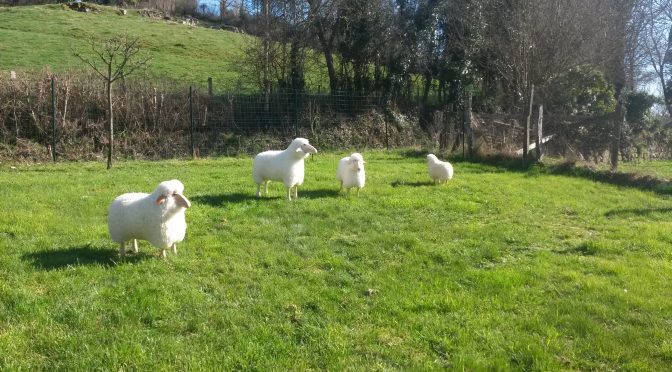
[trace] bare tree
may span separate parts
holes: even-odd
[[[131,74],[141,68],[145,67],[149,61],[149,57],[140,56],[140,42],[138,37],[122,36],[115,36],[101,42],[92,39],[90,46],[90,53],[83,53],[77,50],[73,50],[75,56],[90,66],[100,78],[104,81],[105,85],[107,101],[108,123],[108,143],[107,169],[112,168],[112,160],[114,144],[114,129],[113,110],[112,87],[113,83]]]
[[[638,0],[634,16],[638,25],[640,26],[641,37],[641,41],[639,45],[645,57],[655,74],[663,94],[665,104],[668,114],[672,115],[672,87],[669,86],[672,81],[672,0]]]

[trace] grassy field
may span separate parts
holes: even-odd
[[[237,368],[268,370],[305,369],[389,369],[666,370],[672,362],[672,243],[670,214],[672,202],[667,194],[540,172],[517,172],[475,163],[454,162],[456,177],[447,186],[430,185],[420,152],[367,152],[367,185],[359,197],[338,192],[333,173],[340,154],[321,154],[306,163],[306,182],[296,202],[287,202],[279,184],[272,186],[270,198],[255,199],[250,158],[120,163],[109,172],[99,163],[0,166],[0,188],[4,193],[0,224],[0,369],[119,370],[196,369],[227,370]],[[143,242],[138,255],[120,261],[106,230],[106,208],[116,195],[131,191],[151,191],[160,180],[180,178],[194,206],[187,211],[188,233],[177,254],[161,260],[156,249]]]
[[[71,52],[71,47],[84,51],[88,50],[90,39],[103,40],[113,35],[121,35],[128,33],[141,39],[144,53],[152,58],[147,73],[153,78],[166,78],[200,86],[207,86],[207,77],[213,77],[216,88],[231,87],[237,83],[240,76],[243,50],[253,40],[250,36],[200,27],[194,27],[140,16],[137,10],[130,10],[126,16],[119,15],[114,8],[99,6],[101,13],[83,13],[73,11],[62,5],[21,7],[0,7],[0,71],[18,70],[25,71],[46,68],[56,71],[88,70]],[[306,77],[309,83],[321,79],[309,73]]]

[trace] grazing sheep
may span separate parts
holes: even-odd
[[[294,199],[298,198],[298,186],[302,186],[304,179],[304,159],[311,154],[317,153],[316,149],[310,145],[308,140],[303,138],[297,138],[292,141],[287,149],[281,151],[273,150],[263,152],[256,155],[253,162],[253,178],[257,185],[257,197],[261,197],[261,185],[264,184],[265,194],[268,194],[268,183],[271,181],[283,181],[284,185],[288,188],[288,199],[292,201],[292,189],[294,192]]]
[[[429,175],[432,180],[439,183],[446,182],[453,178],[453,169],[452,165],[448,162],[441,161],[433,154],[427,154],[428,169]]]
[[[365,173],[364,166],[365,162],[362,155],[358,153],[354,153],[347,157],[340,159],[337,170],[336,177],[340,184],[341,189],[345,188],[349,192],[352,187],[357,188],[357,195],[359,195],[359,190],[365,186]]]
[[[138,252],[137,239],[146,240],[161,250],[162,257],[166,257],[166,249],[171,246],[173,253],[177,253],[176,244],[184,239],[186,230],[185,211],[191,204],[183,194],[184,186],[179,180],[162,181],[151,194],[141,193],[126,193],[115,198],[108,210],[108,228],[112,240],[120,244],[120,255],[125,256],[125,243],[133,239],[133,252]]]

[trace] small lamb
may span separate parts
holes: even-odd
[[[277,150],[271,150],[259,153],[255,157],[253,161],[253,178],[257,185],[257,197],[261,197],[261,185],[264,184],[265,194],[268,194],[268,183],[271,181],[282,181],[288,190],[288,199],[292,201],[292,190],[295,199],[298,198],[298,187],[302,185],[304,180],[304,159],[310,155],[317,153],[317,149],[309,144],[309,140],[302,138],[297,138],[292,141],[287,149],[281,151]]]
[[[359,195],[359,190],[365,186],[365,173],[364,166],[365,162],[362,155],[358,153],[354,153],[347,157],[340,159],[337,170],[336,177],[340,184],[341,189],[345,188],[349,192],[351,188],[355,187],[357,190],[357,195]]]
[[[435,183],[438,181],[438,183],[445,183],[453,177],[453,169],[452,165],[448,162],[441,161],[433,154],[427,154],[428,169],[429,175]]]
[[[108,227],[111,239],[121,245],[119,251],[122,258],[126,252],[125,247],[126,242],[133,240],[133,252],[138,253],[137,239],[146,240],[161,250],[162,257],[166,257],[166,249],[171,246],[173,253],[177,253],[176,244],[184,240],[186,229],[185,210],[191,206],[190,201],[183,195],[184,185],[178,180],[162,181],[151,194],[141,193],[126,193],[115,198],[108,210]]]

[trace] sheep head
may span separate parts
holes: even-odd
[[[354,153],[350,155],[350,159],[349,161],[353,171],[359,172],[364,170],[364,166],[365,162],[362,155],[358,153]]]
[[[438,162],[438,158],[433,154],[428,154],[427,157],[427,161],[431,163],[434,163]]]
[[[171,180],[169,181],[165,181],[160,183],[152,194],[155,199],[156,205],[163,206],[171,205],[172,200],[178,207],[189,208],[191,205],[190,201],[183,195],[184,185],[178,180]]]
[[[313,154],[317,153],[317,149],[311,145],[310,145],[308,140],[304,138],[297,138],[292,141],[287,150],[290,152],[295,153],[301,157],[305,157],[309,155],[309,154]]]

